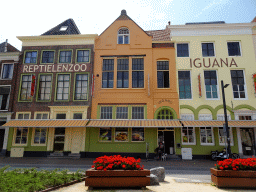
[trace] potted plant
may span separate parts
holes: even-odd
[[[144,187],[150,185],[150,171],[143,168],[140,164],[141,160],[140,159],[136,159],[132,157],[123,157],[119,155],[115,155],[113,156],[106,156],[98,157],[93,163],[92,168],[86,171],[85,186],[96,187]]]
[[[226,159],[222,161],[218,161],[216,166],[215,168],[211,168],[211,178],[212,182],[216,184],[217,187],[222,187],[243,188],[256,188],[256,159],[254,156],[253,158],[241,159]]]

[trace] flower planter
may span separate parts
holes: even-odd
[[[256,171],[252,171],[248,170],[249,171],[244,171],[238,170],[240,171],[226,170],[218,170],[214,168],[211,168],[211,178],[212,182],[216,184],[217,187],[223,188],[227,187],[226,188],[230,187],[231,188],[256,188]]]
[[[110,170],[104,171],[100,170],[90,169],[86,171],[86,173],[85,186],[96,187],[142,187],[149,186],[150,184],[150,170]]]

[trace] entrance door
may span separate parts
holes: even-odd
[[[0,153],[3,147],[4,138],[5,134],[5,129],[0,129]]]
[[[242,145],[243,155],[254,155],[255,153],[255,144],[254,133],[254,129],[252,128],[240,128],[241,132],[241,139]]]
[[[65,128],[55,128],[54,141],[54,151],[64,151],[65,135]]]
[[[164,152],[168,154],[172,154],[176,153],[174,151],[174,131],[158,131],[158,145],[161,141],[164,145]]]

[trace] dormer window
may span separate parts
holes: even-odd
[[[60,26],[62,27],[58,30],[62,31],[66,31],[68,27],[69,26]]]
[[[120,30],[119,28],[118,35],[118,44],[129,44],[129,30],[126,28],[121,28]]]

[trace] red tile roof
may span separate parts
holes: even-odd
[[[148,35],[153,36],[152,42],[153,41],[171,41],[170,32],[171,31],[167,28],[163,30],[155,30],[149,31],[145,31]]]

